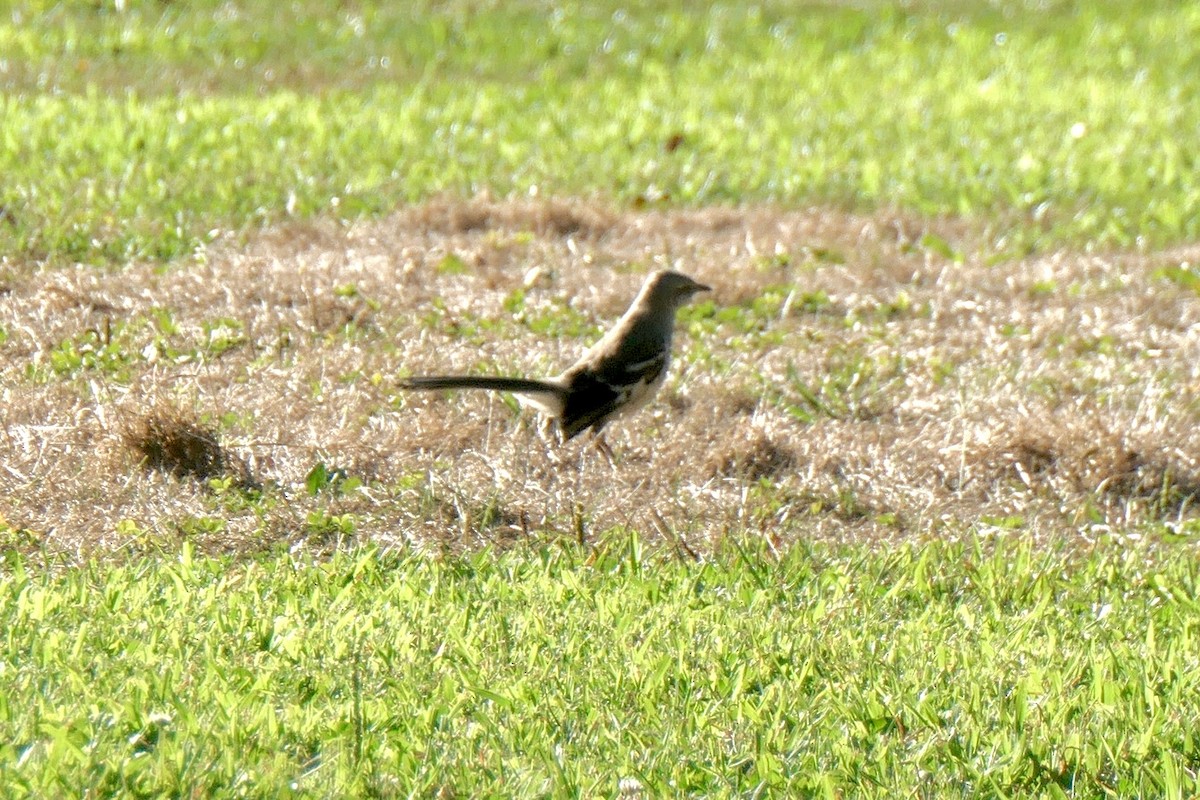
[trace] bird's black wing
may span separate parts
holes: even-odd
[[[565,438],[570,439],[590,427],[596,427],[597,433],[607,420],[622,405],[624,394],[619,387],[598,378],[595,373],[588,371],[577,373],[574,377],[567,395],[560,423]]]
[[[590,427],[598,433],[613,415],[658,379],[667,364],[667,355],[665,351],[660,352],[645,361],[632,363],[610,362],[603,364],[599,370],[581,370],[572,377],[560,422],[565,438],[570,439]]]

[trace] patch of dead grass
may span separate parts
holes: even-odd
[[[1014,476],[1028,488],[1052,487],[1063,497],[1080,496],[1094,498],[1098,503],[1144,506],[1143,513],[1154,512],[1168,516],[1182,515],[1200,496],[1200,474],[1196,461],[1161,432],[1114,429],[1094,410],[1066,414],[1060,410],[1031,425],[1027,424],[1012,432],[1010,441],[997,443],[988,460],[996,469],[994,481]]]
[[[180,479],[194,478],[201,481],[234,474],[242,485],[252,485],[252,480],[243,463],[220,444],[218,427],[202,421],[194,414],[172,404],[162,404],[144,413],[135,414],[127,413],[120,426],[121,437],[136,461],[148,469],[170,474]]]
[[[988,240],[961,222],[760,207],[626,212],[583,201],[464,202],[442,199],[370,223],[292,222],[243,242],[226,241],[186,265],[132,264],[117,273],[6,264],[0,323],[8,338],[0,348],[0,475],[6,483],[4,519],[41,548],[77,555],[133,549],[134,532],[170,543],[186,536],[206,549],[238,551],[283,542],[370,539],[386,546],[445,547],[503,546],[532,537],[590,538],[631,526],[690,552],[748,530],[782,545],[796,538],[886,538],[954,535],[1002,518],[1034,537],[1073,537],[1191,516],[1200,487],[1200,301],[1189,289],[1156,276],[1155,268],[1195,259],[1194,248],[1151,254],[1058,253],[996,264]],[[716,314],[680,325],[677,362],[658,401],[607,432],[618,458],[612,469],[584,437],[563,446],[545,437],[534,420],[485,393],[401,395],[393,388],[399,375],[451,370],[555,374],[626,307],[647,271],[675,267],[713,285]],[[364,482],[345,492],[305,481],[319,463]],[[953,261],[921,245],[930,232],[964,256]],[[204,485],[220,475],[236,478],[224,495]],[[84,360],[78,368],[62,367],[65,342]]]
[[[711,454],[706,467],[710,477],[730,477],[753,482],[790,472],[795,466],[795,454],[765,434],[757,432],[746,434],[745,438],[726,442],[728,449]]]
[[[520,200],[498,203],[485,198],[466,201],[450,198],[439,198],[415,208],[407,213],[405,223],[424,230],[448,235],[476,232],[528,232],[543,237],[562,237],[571,236],[593,240],[599,238],[612,229],[616,221],[614,213],[599,204],[552,199],[544,201]]]

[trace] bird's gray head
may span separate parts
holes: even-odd
[[[700,283],[687,276],[677,272],[666,270],[654,272],[646,281],[640,295],[654,306],[676,309],[686,303],[694,294],[704,291],[710,291],[710,287]]]

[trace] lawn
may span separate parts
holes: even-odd
[[[798,546],[781,559],[733,541],[702,561],[650,554],[631,536],[584,550],[557,547],[438,560],[357,550],[319,559],[284,554],[243,563],[198,559],[186,545],[176,558],[45,573],[10,563],[0,584],[0,619],[5,633],[0,776],[8,796],[563,796],[1186,797],[1194,791],[1200,724],[1197,601],[1200,573],[1192,556],[1158,556],[1135,543],[1114,541],[1073,554],[1003,539],[985,544],[901,546],[885,553]]]
[[[37,259],[103,261],[184,256],[222,230],[238,230],[295,216],[376,214],[435,193],[567,194],[692,204],[763,202],[830,204],[853,210],[891,207],[978,219],[1005,254],[1065,241],[1107,246],[1155,244],[1196,236],[1200,189],[1190,155],[1198,150],[1196,93],[1188,91],[1200,13],[1191,4],[1105,2],[864,4],[771,2],[681,8],[675,3],[652,4],[635,12],[607,3],[553,10],[541,4],[353,4],[335,13],[322,2],[298,2],[283,10],[221,1],[164,5],[130,0],[120,12],[112,4],[16,2],[0,30],[1,169],[9,248]]]
[[[1200,9],[1181,3],[788,2],[557,6],[541,3],[118,2],[9,2],[0,15],[0,740],[2,796],[435,796],[1191,797],[1200,791],[1197,613],[1200,470],[1200,253],[1196,59]],[[587,439],[555,444],[509,397],[402,393],[396,380],[417,373],[555,374],[620,315],[648,270],[678,268],[715,288],[679,314],[672,372],[654,404],[609,428],[610,464]]]

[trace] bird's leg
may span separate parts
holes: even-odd
[[[563,461],[559,452],[559,446],[563,441],[560,431],[551,418],[539,415],[537,426],[538,437],[542,440],[545,446],[547,456],[552,464],[557,467],[562,465]]]
[[[616,470],[616,465],[613,451],[609,445],[601,432],[597,429],[593,433],[592,441],[595,447],[605,458],[611,469]]]

